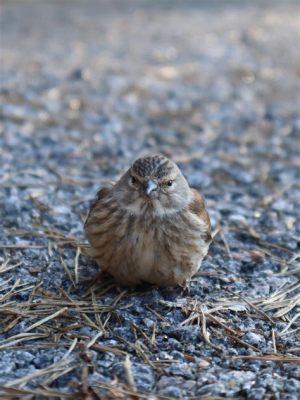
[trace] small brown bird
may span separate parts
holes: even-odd
[[[176,285],[185,286],[192,276],[199,270],[201,263],[207,252],[212,239],[210,221],[203,198],[195,189],[190,188],[186,180],[175,163],[160,154],[137,159],[125,174],[113,186],[103,188],[97,193],[97,197],[89,212],[85,225],[86,234],[92,247],[92,253],[102,271],[108,272],[122,285],[135,285],[145,282],[161,286],[172,286]]]

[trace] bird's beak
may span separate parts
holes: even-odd
[[[147,180],[149,181],[144,182],[143,186],[144,192],[148,195],[146,196],[150,196],[150,195],[152,192],[157,190],[157,183],[152,180]]]

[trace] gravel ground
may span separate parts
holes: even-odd
[[[240,2],[162,1],[13,1],[2,1],[1,16],[0,199],[0,398],[56,398],[87,399],[146,398],[160,399],[223,398],[297,400],[300,392],[299,285],[300,177],[299,159],[300,115],[299,2],[255,2],[242,6]],[[180,289],[158,289],[150,287],[128,290],[116,287],[112,280],[88,285],[84,280],[98,272],[95,263],[85,255],[83,224],[90,202],[99,186],[120,174],[138,156],[160,151],[177,161],[191,184],[204,192],[216,236],[200,273],[193,279],[189,293],[182,294]]]

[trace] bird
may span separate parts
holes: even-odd
[[[203,196],[195,189],[191,188],[178,166],[170,159],[160,154],[155,154],[149,156],[138,158],[117,182],[99,190],[94,201],[91,206],[84,225],[87,238],[91,246],[91,253],[101,270],[112,276],[120,286],[134,286],[147,283],[157,286],[168,287],[180,286],[184,288],[188,286],[193,275],[197,273],[212,241],[210,217],[207,212]]]

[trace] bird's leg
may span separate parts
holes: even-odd
[[[190,293],[190,280],[188,279],[186,279],[180,286],[182,289],[180,294],[182,295],[187,294],[189,297]]]
[[[105,281],[110,276],[105,271],[101,271],[101,270],[94,276],[90,277],[81,279],[81,283],[84,285],[91,286],[95,283],[101,283]]]

